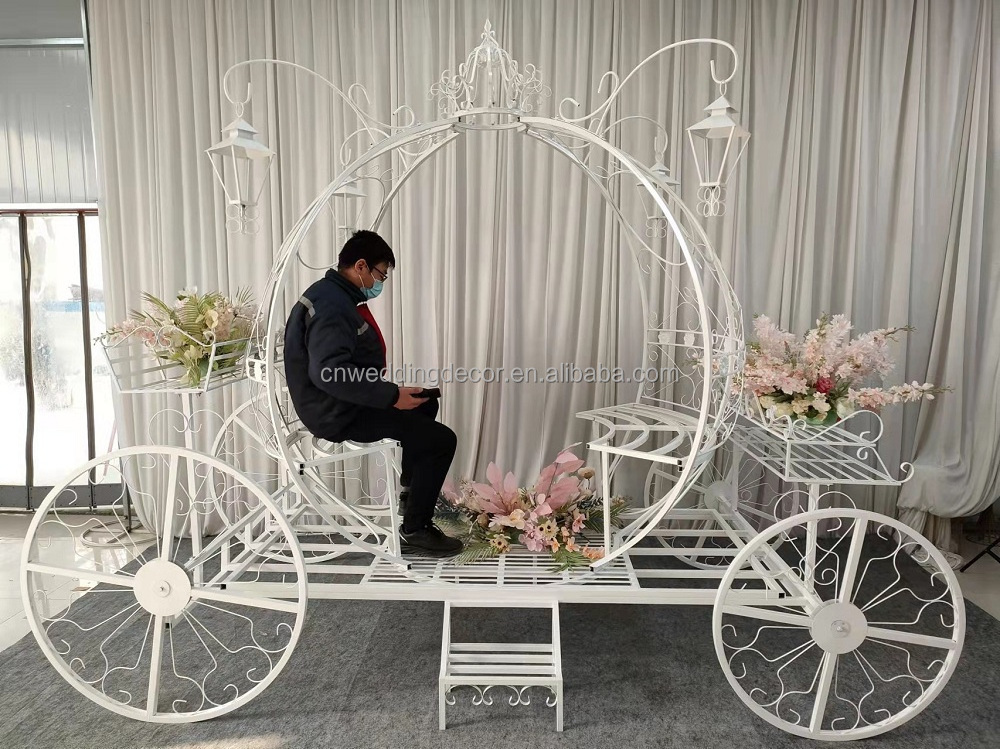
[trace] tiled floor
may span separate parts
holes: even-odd
[[[30,632],[21,600],[19,567],[23,541],[32,518],[29,514],[0,513],[0,651],[11,646]],[[1000,620],[1000,564],[991,558],[985,557],[967,572],[958,574],[966,598]],[[103,569],[113,569],[127,565],[131,558],[124,549],[83,546],[57,524],[50,524],[45,534],[57,548],[64,547],[68,559],[75,559],[78,565],[81,558],[104,564]],[[47,598],[57,610],[61,601],[65,605],[70,597],[86,591],[88,583],[59,578]],[[964,540],[960,551],[968,560],[983,547]]]
[[[1000,619],[1000,563],[987,555],[980,559],[966,572],[958,574],[965,597],[989,613],[995,618]],[[960,546],[961,553],[965,561],[971,560],[985,546],[971,543],[963,539]]]
[[[22,603],[19,571],[23,544],[32,516],[26,513],[0,513],[0,652],[31,633]],[[58,523],[49,523],[44,526],[42,534],[62,558],[73,561],[73,567],[81,567],[81,560],[86,566],[110,571],[128,564],[133,557],[122,548],[84,546]],[[46,603],[51,609],[49,615],[57,613],[69,605],[70,598],[83,594],[93,584],[86,581],[60,577],[52,579],[52,587],[46,586]],[[55,562],[59,557],[49,557]]]

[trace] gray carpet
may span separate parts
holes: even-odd
[[[561,736],[554,731],[554,714],[537,690],[530,706],[511,707],[498,698],[492,706],[472,707],[469,692],[458,693],[458,704],[449,709],[449,730],[437,731],[436,682],[439,665],[442,606],[434,603],[313,601],[302,637],[287,668],[263,694],[236,712],[208,722],[170,726],[146,724],[119,717],[87,701],[55,673],[30,636],[0,655],[0,748],[61,747],[73,748],[192,747],[269,749],[327,747],[570,747],[793,747],[807,743],[769,726],[746,709],[729,687],[717,663],[712,642],[710,608],[693,607],[574,605],[561,608],[567,727]],[[1000,722],[999,622],[970,603],[966,647],[956,673],[945,691],[916,719],[889,734],[862,742],[864,747],[931,747],[971,749],[997,747]],[[543,631],[542,619],[513,617],[504,611],[471,611],[460,629],[503,633],[503,639],[534,639]]]

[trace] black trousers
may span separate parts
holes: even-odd
[[[438,409],[437,399],[431,399],[413,410],[363,408],[343,431],[338,438],[364,442],[374,442],[384,438],[396,439],[402,448],[401,485],[409,487],[410,492],[403,524],[408,531],[418,529],[431,521],[439,494],[456,451],[457,437],[451,429],[435,420]]]

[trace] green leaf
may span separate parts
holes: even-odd
[[[592,560],[580,551],[572,551],[562,548],[552,554],[552,559],[556,566],[553,568],[553,572],[559,572],[591,566]]]
[[[140,297],[147,303],[163,312],[163,313],[169,317],[173,309],[163,301],[154,295],[148,292],[143,292]]]
[[[464,549],[457,555],[450,559],[449,563],[453,565],[463,565],[472,564],[483,560],[497,557],[499,554],[491,544],[482,542],[477,542],[466,545]]]

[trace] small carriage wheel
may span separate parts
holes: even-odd
[[[691,484],[687,495],[694,501],[682,503],[691,509],[717,511],[728,524],[728,517],[738,513],[750,526],[759,529],[774,524],[776,499],[768,484],[768,474],[760,463],[737,448],[731,440],[716,450],[711,461]],[[725,530],[714,520],[694,520],[678,519],[667,522],[685,532],[706,533],[689,541],[678,537],[670,545],[690,546],[700,552],[719,548],[719,556],[702,553],[676,556],[677,560],[697,569],[708,570],[722,570],[730,565],[743,542],[749,540],[750,535],[739,525]],[[741,539],[739,544],[729,536],[733,532]],[[647,487],[651,479],[647,477]]]
[[[287,516],[290,503],[287,492],[296,490],[283,465],[283,459],[277,446],[275,433],[266,405],[259,401],[267,395],[262,392],[240,404],[225,420],[216,435],[211,448],[211,454],[216,458],[240,470],[271,496]],[[273,560],[286,561],[296,553],[296,549],[276,544],[265,554]],[[308,552],[297,545],[307,563],[323,562],[341,556],[344,552],[324,553]],[[235,521],[234,508],[230,508],[231,517]]]
[[[285,667],[302,629],[307,599],[305,565],[288,521],[263,490],[243,474],[215,458],[184,448],[142,446],[120,450],[86,463],[51,490],[35,514],[26,538],[21,563],[22,598],[32,632],[49,661],[74,688],[96,703],[123,716],[150,722],[179,723],[208,719],[235,710],[262,692]],[[127,534],[120,514],[77,514],[74,507],[87,508],[91,491],[122,509],[126,490],[153,539],[142,541]],[[283,565],[263,564],[268,547],[281,543],[294,551]],[[226,511],[239,504],[238,513]]]
[[[964,602],[957,579],[939,551],[921,535],[896,520],[868,511],[832,508],[803,513],[780,522],[754,537],[735,559],[722,580],[714,607],[713,629],[716,651],[725,675],[741,700],[766,721],[792,734],[822,740],[850,740],[870,737],[900,726],[922,711],[946,685],[956,666],[964,642],[965,616]],[[747,563],[757,575],[751,580],[739,572]]]

